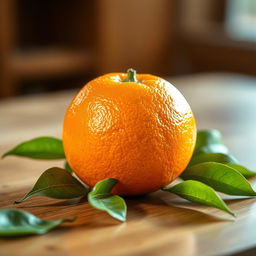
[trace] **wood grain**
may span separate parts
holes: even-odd
[[[235,219],[216,209],[192,204],[173,195],[159,191],[143,197],[127,198],[128,210],[128,219],[126,223],[121,223],[104,213],[91,208],[85,199],[67,200],[55,200],[42,197],[36,197],[18,205],[13,205],[13,201],[22,197],[32,186],[40,174],[47,168],[53,166],[62,166],[64,161],[38,161],[10,156],[0,162],[0,208],[18,208],[26,210],[42,218],[53,220],[59,218],[78,217],[74,223],[65,224],[61,227],[45,235],[33,236],[15,239],[0,239],[0,255],[129,255],[162,255],[187,256],[194,255],[199,256],[231,254],[249,248],[256,246],[256,213],[256,204],[255,199],[223,196],[229,206],[238,215]],[[256,103],[256,80],[251,78],[226,74],[210,74],[169,79],[179,88],[189,101],[196,116],[198,128],[219,128],[224,135],[226,143],[241,162],[251,168],[255,167],[254,158],[256,147],[256,137],[255,133],[256,119],[255,113]],[[0,155],[21,141],[40,135],[61,136],[61,125],[65,109],[75,92],[71,91],[54,94],[23,98],[0,102]]]

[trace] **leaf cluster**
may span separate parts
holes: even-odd
[[[175,185],[162,188],[162,190],[179,196],[194,203],[201,204],[217,208],[234,216],[233,212],[226,204],[217,192],[220,192],[231,195],[251,197],[256,195],[256,193],[251,186],[247,179],[256,176],[256,173],[239,164],[238,160],[229,153],[228,149],[222,142],[222,137],[219,131],[215,130],[200,130],[197,134],[197,138],[194,153],[187,167],[180,177],[183,181]],[[28,141],[25,141],[3,155],[3,157],[12,155],[37,159],[65,159],[64,168],[54,167],[46,170],[39,178],[31,190],[21,199],[14,202],[17,204],[21,203],[35,196],[44,196],[57,199],[70,199],[87,196],[91,206],[95,208],[106,212],[113,217],[121,221],[126,221],[127,207],[123,198],[117,195],[112,194],[112,190],[117,185],[118,180],[110,177],[97,183],[93,188],[89,188],[75,177],[74,173],[66,160],[61,140],[51,137],[39,137]],[[61,219],[53,221],[49,221],[43,220],[27,212],[15,209],[2,209],[0,212],[0,236],[18,236],[32,234],[43,234],[64,222],[69,222],[75,219]]]

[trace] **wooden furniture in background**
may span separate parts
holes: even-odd
[[[45,0],[40,2],[31,0],[0,0],[0,98],[17,95],[20,88],[26,87],[28,93],[38,80],[41,91],[40,83],[46,83],[46,87],[55,79],[59,79],[60,88],[69,77],[81,77],[79,83],[68,83],[70,88],[76,87],[97,75],[109,72],[121,72],[133,67],[141,73],[149,73],[161,75],[173,75],[212,71],[228,71],[256,75],[255,63],[256,53],[256,43],[232,39],[225,26],[227,0],[182,0],[178,1],[160,0],[100,0],[94,1],[78,0],[74,1],[62,0]]]
[[[256,76],[255,60],[256,58],[256,44],[255,40],[246,40],[242,38],[234,38],[226,26],[226,22],[228,10],[228,0],[183,0],[177,1],[176,10],[181,14],[177,17],[175,31],[175,42],[176,56],[174,62],[176,63],[174,73],[179,74],[194,73],[199,72],[220,71],[233,72],[247,74]]]
[[[40,2],[31,0],[0,0],[0,97],[14,96],[18,93],[20,84],[24,81],[32,81],[56,78],[64,79],[69,76],[92,77],[92,74],[100,74],[108,72],[125,71],[131,67],[138,69],[137,71],[164,75],[168,73],[169,67],[170,44],[172,27],[171,19],[174,12],[172,7],[173,1],[163,0],[130,0],[102,0],[92,1],[78,0],[74,1],[62,0],[45,0]]]
[[[94,62],[93,55],[93,19],[90,18],[94,12],[93,4],[88,1],[79,0],[72,3],[66,0],[53,2],[48,0],[37,2],[30,0],[19,1],[15,0],[0,0],[0,97],[6,97],[16,95],[19,90],[19,83],[23,81],[36,79],[59,78],[80,74],[85,75],[93,69]]]
[[[38,256],[51,255],[92,255],[105,256],[130,255],[134,256],[141,255],[203,256],[218,255],[255,255],[256,238],[256,202],[255,198],[224,197],[229,206],[236,214],[236,219],[216,209],[193,204],[167,193],[157,192],[144,197],[126,199],[128,206],[128,217],[126,223],[121,223],[104,213],[90,207],[85,200],[55,200],[42,197],[35,197],[19,205],[13,205],[14,200],[20,199],[33,185],[43,171],[52,166],[63,166],[63,161],[38,161],[10,156],[0,161],[0,208],[21,208],[45,219],[69,218],[75,216],[79,217],[75,222],[52,231],[47,234],[14,239],[0,239],[1,250],[0,255]],[[185,96],[193,109],[199,128],[217,128],[224,134],[224,141],[229,147],[232,153],[245,165],[255,170],[256,137],[255,133],[256,121],[255,111],[256,107],[256,80],[252,78],[225,74],[209,74],[170,79],[180,90]],[[61,137],[61,126],[65,110],[75,92],[71,91],[57,93],[34,97],[25,97],[12,100],[6,100],[0,103],[0,139],[0,155],[20,142],[37,136],[46,135]],[[250,248],[249,254],[241,252]],[[256,185],[255,179],[252,183]]]

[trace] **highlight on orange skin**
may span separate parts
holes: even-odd
[[[186,167],[192,155],[196,138],[196,124],[191,108],[183,96],[172,84],[161,78],[146,74],[140,74],[136,76],[137,82],[126,82],[127,74],[123,73],[110,73],[97,78],[86,84],[74,98],[67,110],[63,125],[63,144],[68,163],[80,179],[90,186],[94,186],[97,182],[106,178],[115,178],[120,181],[115,188],[114,193],[125,195],[136,195],[149,193],[155,191],[176,179]]]

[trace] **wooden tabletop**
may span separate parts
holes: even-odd
[[[39,161],[9,156],[0,162],[0,208],[20,208],[28,211],[42,218],[51,220],[61,218],[78,217],[74,223],[67,224],[44,235],[33,236],[11,239],[0,239],[0,255],[38,255],[98,255],[158,255],[187,256],[228,255],[232,254],[243,255],[240,251],[247,250],[256,246],[256,200],[224,196],[228,205],[238,215],[235,219],[216,209],[195,205],[168,193],[157,192],[144,197],[132,198],[127,199],[128,211],[128,219],[126,223],[121,223],[104,213],[91,208],[86,201],[72,200],[67,201],[50,199],[42,197],[35,197],[19,205],[13,205],[13,201],[22,197],[33,185],[41,173],[48,168],[54,166],[63,166],[63,161]],[[255,170],[256,166],[255,158],[256,146],[256,79],[247,77],[228,74],[206,74],[169,79],[185,95],[195,114],[198,128],[217,128],[223,133],[225,142],[241,163]],[[17,98],[0,102],[0,155],[21,141],[35,137],[45,135],[61,137],[61,126],[65,110],[75,92],[70,91],[46,95]],[[255,255],[256,250],[252,249],[245,255]]]

